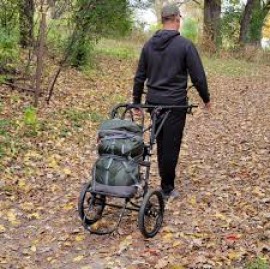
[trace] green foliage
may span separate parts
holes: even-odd
[[[227,49],[235,48],[237,46],[239,38],[240,28],[240,23],[242,12],[237,9],[236,10],[232,7],[226,11],[223,16],[221,20],[221,30],[222,46]]]
[[[0,113],[2,113],[3,109],[3,103],[1,99],[0,100]],[[0,78],[1,78],[1,77],[0,76]],[[0,81],[0,83],[1,83],[1,82]]]
[[[4,83],[6,80],[6,76],[4,75],[0,75],[0,84]],[[0,104],[0,109],[1,107],[1,102]],[[1,68],[1,63],[0,66]],[[1,113],[1,108],[0,111]]]
[[[223,14],[221,22],[221,30],[223,47],[228,48],[226,49],[234,48],[238,45],[240,29],[240,22],[243,15],[244,9],[244,5],[238,0],[227,0],[228,4]],[[257,0],[255,6],[252,11],[252,17],[248,32],[246,39],[247,42],[259,42],[261,38],[262,32],[263,23],[268,11],[262,7],[264,7],[263,1]]]
[[[65,110],[63,114],[65,115],[68,120],[73,122],[76,123],[89,119],[90,119],[90,112],[86,111],[81,111],[74,109],[68,109],[66,110]]]
[[[93,49],[93,44],[98,41],[101,36],[122,36],[128,33],[131,27],[131,14],[126,0],[114,0],[106,1],[106,3],[92,0],[77,0],[76,7],[76,11],[73,17],[74,25],[74,33],[70,40],[70,44],[71,55],[70,60],[73,65],[78,67],[86,64],[91,56]]]
[[[30,106],[31,107],[27,107],[24,112],[24,121],[25,125],[29,126],[33,126],[37,125],[38,121],[37,117],[37,113],[36,109]]]
[[[106,55],[120,59],[130,59],[138,57],[139,48],[136,44],[119,40],[107,39],[101,39],[95,48],[95,53]]]
[[[85,66],[89,64],[91,65],[92,56],[93,52],[94,45],[94,41],[93,41],[88,37],[81,36],[73,42],[71,49],[71,53],[69,57],[70,59],[71,65],[75,67],[80,67]]]
[[[195,20],[191,18],[185,18],[182,30],[181,31],[182,35],[187,38],[191,40],[192,42],[197,43],[198,41],[198,22]]]
[[[11,122],[5,119],[1,119],[0,122],[0,135],[5,135],[7,132],[7,127],[8,127],[10,123]]]
[[[239,37],[240,25],[240,20],[244,13],[244,1],[236,0],[227,0],[227,6],[225,7],[225,11],[222,20],[222,31],[223,39],[225,39],[225,47],[231,46],[237,43]],[[266,7],[267,1],[260,0],[256,0],[255,5],[252,10],[252,16],[248,31],[246,38],[246,42],[255,42],[259,43],[262,35],[262,29],[264,22],[266,16],[270,9]],[[235,40],[237,36],[237,42]]]
[[[5,29],[1,28],[0,29],[0,68],[3,67],[7,67],[11,64],[17,61],[19,56],[18,37],[18,36],[14,30],[12,33],[8,33]]]
[[[89,120],[93,122],[99,122],[103,120],[104,118],[101,114],[95,111],[84,110],[68,109],[66,110],[64,110],[63,113],[66,118],[66,119],[70,121],[72,125],[72,127],[78,128],[82,127],[85,121]]]
[[[36,108],[30,106],[26,108],[24,112],[24,118],[23,118],[25,129],[26,127],[25,134],[25,135],[30,136],[36,136],[38,131],[39,125],[38,117],[37,116],[37,112]]]
[[[68,21],[70,20],[66,19],[60,19],[62,18],[58,19],[53,19],[49,21],[48,28],[47,40],[47,44],[49,48],[49,53],[57,56],[58,55],[63,54],[65,50],[69,40],[70,36],[70,27]]]
[[[265,258],[258,257],[258,258],[251,262],[247,265],[247,269],[269,269],[270,265]]]
[[[267,14],[267,12],[263,10],[262,6],[258,1],[258,3],[255,7],[252,13],[252,17],[249,32],[248,41],[251,42],[259,42],[261,38],[262,34],[262,29],[264,22],[264,20]]]
[[[71,135],[72,131],[70,128],[64,127],[60,130],[60,137],[67,137]]]
[[[132,22],[130,3],[125,0],[110,0],[106,1],[86,0],[78,0],[72,1],[68,4],[63,0],[55,1],[56,7],[53,14],[53,19],[49,19],[48,24],[48,28],[47,45],[49,50],[49,54],[54,57],[58,57],[62,54],[67,57],[71,65],[78,67],[88,65],[92,58],[94,45],[102,37],[121,37],[130,33]],[[14,63],[19,57],[19,44],[21,30],[20,19],[21,2],[17,0],[0,0],[0,67]],[[38,24],[34,28],[35,36],[37,33]],[[38,18],[37,11],[34,18]]]
[[[120,103],[125,103],[127,98],[125,98],[127,97],[121,94],[115,94],[113,97],[114,103],[117,103],[115,104]]]
[[[153,34],[157,31],[161,29],[162,29],[162,24],[161,23],[158,23],[150,25],[149,32],[151,34]]]
[[[0,0],[0,69],[3,68],[8,69],[11,64],[15,62],[18,58],[19,54],[18,39],[19,41],[18,28],[18,4],[17,0],[10,0],[8,1],[4,0]]]
[[[77,5],[78,11],[74,15],[75,23],[80,23],[79,28],[83,29],[85,33],[92,34],[92,38],[94,37],[98,38],[100,36],[122,36],[126,34],[130,31],[132,23],[131,18],[131,12],[129,8],[126,0],[111,0],[104,2],[93,0],[77,0]]]
[[[18,15],[18,0],[0,0],[0,29],[4,29],[8,35],[12,35],[13,32],[15,28],[17,28],[19,16]]]
[[[12,123],[11,120],[3,119],[1,119],[0,122],[0,142],[1,140],[0,147],[0,158],[4,157],[5,156],[8,149],[13,149],[12,144],[11,138],[9,135],[9,129]]]
[[[97,52],[102,54],[115,57],[121,59],[125,59],[134,58],[134,53],[131,49],[127,48],[120,47],[112,48],[100,48],[99,46],[99,49],[96,49]]]
[[[248,61],[232,58],[225,59],[216,57],[208,58],[210,57],[203,57],[203,59],[204,65],[208,73],[215,76],[234,77],[245,77],[258,76],[261,69],[262,68],[260,64],[257,64],[253,62],[246,62]]]
[[[100,123],[101,121],[105,120],[104,116],[99,113],[95,111],[94,111],[90,113],[90,119],[92,122],[96,122]]]

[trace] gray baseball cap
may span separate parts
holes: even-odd
[[[174,4],[169,4],[165,5],[162,9],[161,16],[163,18],[165,18],[173,16],[177,16],[177,15],[181,16],[179,9],[180,8],[176,5]]]

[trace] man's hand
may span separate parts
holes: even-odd
[[[205,105],[204,108],[208,111],[210,112],[211,110],[211,105],[210,100],[209,102],[204,104]]]
[[[132,115],[137,116],[135,117],[140,117],[142,116],[142,112],[140,108],[139,109],[140,102],[137,102],[135,97],[133,95],[133,101],[132,105],[133,105],[135,106],[131,109],[130,113],[131,111]],[[138,107],[138,108],[136,107],[137,105]]]
[[[132,113],[136,116],[140,117],[142,115],[142,111],[141,110],[137,108],[133,108],[132,111]]]

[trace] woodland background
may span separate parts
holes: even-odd
[[[153,240],[144,240],[137,229],[136,215],[127,216],[118,233],[108,237],[93,236],[85,232],[79,220],[76,207],[78,195],[83,183],[89,180],[91,167],[96,158],[95,147],[97,129],[115,103],[130,101],[133,78],[142,44],[160,27],[160,10],[165,1],[159,0],[99,0],[39,0],[0,0],[0,243],[0,268],[232,268],[265,269],[270,267],[270,176],[269,158],[270,132],[269,122],[270,108],[270,52],[267,48],[270,38],[270,1],[254,0],[243,1],[233,0],[189,0],[177,1],[183,14],[181,33],[194,42],[200,51],[207,74],[213,105],[212,114],[206,114],[200,106],[188,120],[180,158],[177,182],[181,195],[180,199],[167,206],[163,229]],[[139,16],[141,10],[152,10],[157,16],[157,24],[149,25]],[[153,186],[158,186],[159,182],[155,161],[152,171]],[[201,103],[195,91],[190,93],[193,103]]]

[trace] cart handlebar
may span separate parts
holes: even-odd
[[[112,119],[113,118],[114,118],[119,108],[125,108],[126,110],[137,109],[143,112],[143,109],[187,109],[187,113],[191,114],[192,112],[192,108],[196,108],[199,106],[197,105],[190,104],[188,105],[151,105],[143,104],[125,103],[120,103],[113,108],[110,114]]]

